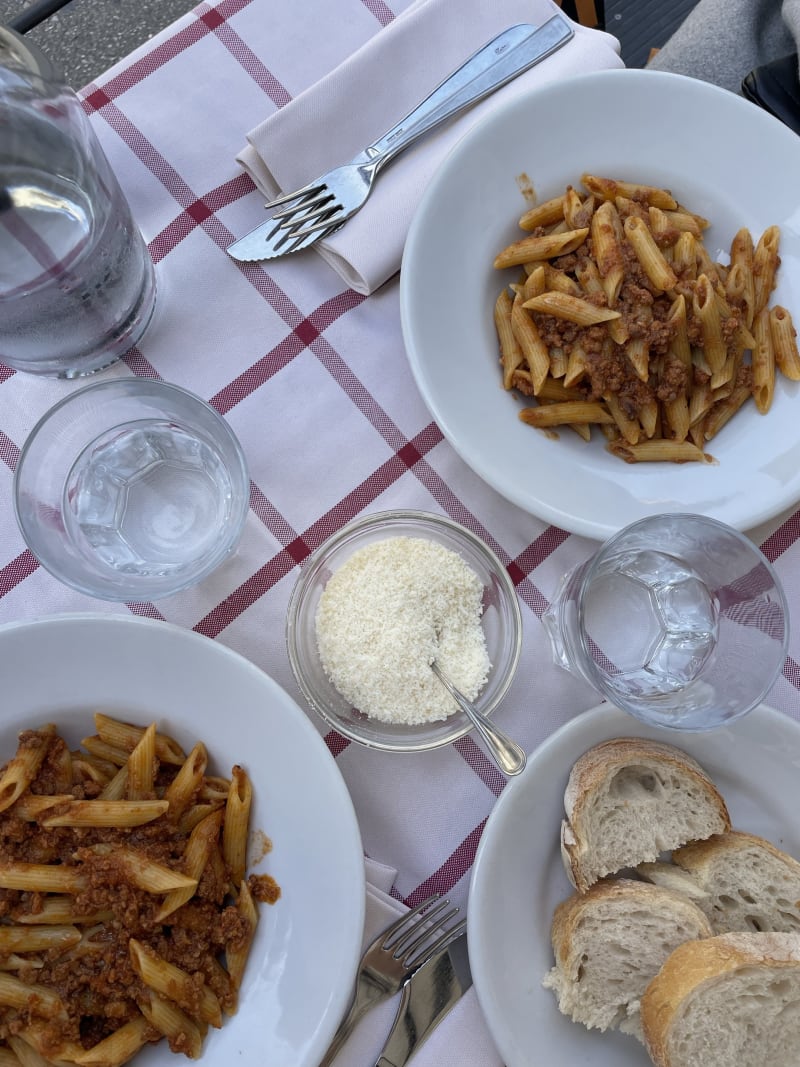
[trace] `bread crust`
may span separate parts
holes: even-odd
[[[712,866],[717,857],[726,851],[740,851],[751,848],[764,851],[786,866],[787,872],[797,877],[800,883],[800,862],[765,838],[741,830],[731,830],[721,834],[716,834],[705,840],[690,843],[674,851],[672,855],[672,862],[688,872],[704,871]]]
[[[718,823],[708,833],[720,832],[731,829],[730,817],[724,799],[709,776],[697,761],[677,747],[664,743],[636,737],[618,737],[598,744],[580,756],[571,769],[564,796],[565,819],[561,831],[561,850],[566,872],[572,884],[583,893],[597,878],[612,871],[593,871],[586,860],[590,846],[587,823],[593,800],[608,782],[623,768],[640,764],[678,772],[699,787],[708,800],[710,809],[716,813]],[[642,856],[630,865],[655,857]],[[675,842],[676,847],[686,842]]]
[[[561,1012],[590,1029],[604,1030],[617,1028],[642,1040],[638,1009],[640,999],[647,985],[673,946],[682,940],[712,936],[712,929],[703,912],[682,894],[643,882],[626,879],[597,881],[585,894],[574,893],[555,908],[551,928],[551,937],[556,964],[543,981],[544,986],[554,991]],[[617,965],[607,966],[609,953],[617,957]],[[618,957],[624,944],[628,956]]]
[[[700,909],[684,895],[669,889],[630,879],[600,880],[585,893],[575,893],[556,906],[551,926],[551,938],[555,957],[561,966],[567,967],[572,949],[573,938],[579,928],[584,915],[602,901],[624,901],[627,907],[634,908],[637,904],[650,909],[664,906],[695,922],[711,936],[713,932],[707,919]]]
[[[655,1067],[678,1067],[671,1063],[669,1047],[672,1026],[687,999],[705,985],[725,980],[726,976],[745,968],[768,966],[775,969],[800,969],[800,934],[776,933],[728,933],[701,940],[685,942],[673,951],[643,995],[640,1007],[641,1022],[647,1048]]]

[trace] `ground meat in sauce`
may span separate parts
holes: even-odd
[[[543,344],[567,360],[576,350],[582,352],[584,371],[577,381],[571,379],[566,395],[593,401],[615,396],[624,415],[636,421],[644,408],[652,412],[654,402],[669,403],[686,394],[694,386],[707,384],[712,376],[702,358],[686,366],[673,348],[677,327],[674,313],[676,296],[684,295],[686,311],[686,328],[689,345],[702,351],[705,339],[701,322],[692,309],[696,273],[676,267],[676,282],[672,291],[663,293],[653,285],[631,245],[623,238],[617,247],[616,263],[624,268],[624,278],[613,307],[621,316],[613,330],[606,323],[587,327],[541,312],[530,312]],[[582,246],[549,262],[573,284],[587,278],[588,259],[595,260],[591,233]],[[727,307],[721,304],[720,319],[721,338],[730,355],[741,342],[746,309],[743,302],[728,298]],[[650,226],[650,211],[646,192],[631,199],[617,198],[616,205],[622,223],[629,216],[639,217]],[[681,236],[682,230],[669,222],[669,214],[662,214],[652,237],[661,249],[670,249]],[[512,375],[512,386],[525,396],[533,396],[533,385],[524,365]],[[609,305],[605,292],[580,288],[580,298],[602,308]],[[571,217],[571,224],[591,226],[592,199],[588,197],[583,209]],[[752,370],[746,363],[740,367],[735,380],[736,387],[752,388]],[[725,270],[714,265],[706,267],[712,285],[724,284]],[[636,363],[628,357],[627,344],[637,342]],[[600,264],[602,271],[608,271],[614,264]],[[539,236],[548,232],[543,226],[536,231]],[[670,433],[667,422],[661,432]]]
[[[193,897],[162,921],[157,917],[165,896],[152,894],[131,884],[125,854],[130,852],[181,871],[188,833],[180,830],[167,814],[143,826],[127,828],[44,827],[16,815],[14,805],[0,815],[0,862],[54,863],[80,869],[86,876],[86,887],[72,897],[75,913],[99,920],[84,930],[83,941],[74,948],[34,953],[35,959],[17,971],[18,979],[56,991],[67,1008],[65,1017],[42,1009],[34,1000],[24,1009],[0,1008],[0,1040],[35,1023],[41,1053],[55,1059],[65,1041],[88,1049],[130,1020],[141,1016],[136,1003],[150,994],[132,964],[128,946],[131,937],[190,975],[197,1002],[183,1005],[191,1016],[205,987],[214,991],[225,1014],[234,1011],[236,999],[223,967],[226,950],[242,949],[251,935],[249,921],[239,913],[230,896],[231,878],[218,843],[211,855]],[[67,795],[80,799],[98,794],[103,788],[90,779],[65,782],[66,746],[59,737],[48,738],[38,731],[24,731],[19,740],[26,749],[47,749],[29,793],[40,795]],[[48,899],[47,893],[0,889],[0,915],[9,918],[40,915]],[[255,901],[273,903],[281,896],[277,883],[267,875],[250,875],[247,884]],[[155,791],[161,795],[178,768],[160,766]],[[171,1042],[173,1052],[187,1051],[186,1035]],[[148,1026],[145,1041],[158,1041],[161,1033]]]

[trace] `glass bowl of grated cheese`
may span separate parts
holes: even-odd
[[[432,660],[484,715],[492,715],[511,685],[521,653],[522,623],[518,598],[507,571],[493,551],[468,529],[436,513],[397,510],[369,514],[350,523],[322,544],[306,561],[290,597],[285,628],[290,665],[306,701],[326,723],[347,738],[374,749],[409,752],[428,750],[453,742],[473,728],[431,670]]]

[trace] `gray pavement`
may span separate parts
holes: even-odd
[[[80,89],[155,33],[194,7],[198,0],[73,0],[64,7],[24,35],[41,48],[60,70],[73,88]],[[27,0],[0,0],[0,22],[7,23],[29,6]]]
[[[26,35],[41,48],[64,74],[68,83],[75,89],[80,89],[155,33],[194,7],[198,0],[73,0]],[[623,58],[629,66],[644,66],[651,48],[661,47],[698,0],[605,0],[606,28],[621,39]],[[26,8],[34,0],[0,0],[0,22],[7,22]]]

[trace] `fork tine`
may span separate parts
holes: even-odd
[[[391,926],[380,935],[379,940],[384,948],[388,949],[393,947],[397,939],[405,934],[405,927],[411,924],[411,931],[415,930],[416,926],[412,921],[418,916],[430,905],[441,898],[439,893],[434,893],[419,904],[396,920]]]
[[[269,210],[293,200],[312,194],[316,194],[324,188],[324,183],[317,180],[291,192],[285,193],[266,203],[265,208]]]
[[[415,935],[412,940],[404,945],[401,951],[396,950],[395,955],[407,962],[414,959],[419,949],[428,942],[430,938],[444,927],[447,922],[457,915],[459,909],[455,907],[439,916],[437,920],[430,925],[426,923],[423,930],[414,931]]]
[[[297,236],[305,237],[317,232],[331,225],[339,226],[340,222],[334,217],[342,210],[341,205],[337,204],[336,206],[326,211],[318,220],[309,226],[305,225],[308,220],[304,218],[292,222],[292,232]],[[289,223],[283,223],[282,226],[286,227]],[[301,230],[295,228],[299,226],[303,226]]]
[[[276,251],[280,250],[288,240],[292,243],[287,245],[286,252],[293,252],[314,244],[317,238],[312,234],[309,241],[309,235],[303,234],[298,234],[292,231],[288,231],[273,245]],[[324,239],[332,234],[339,229],[340,223],[335,223],[322,230],[320,235],[320,239]]]
[[[428,924],[443,912],[442,911],[450,906],[448,899],[443,899],[420,915],[419,920],[408,926],[408,928],[395,935],[390,944],[387,940],[384,944],[386,948],[391,948],[396,958],[400,958],[420,936],[420,930],[424,927],[422,937],[429,930],[438,928],[440,922],[431,928]]]
[[[438,952],[446,949],[463,933],[467,925],[466,916],[446,931],[438,938],[428,945],[423,954],[414,960],[414,964],[415,968],[421,967]]]
[[[304,219],[316,214],[335,198],[325,185],[320,185],[316,196],[312,200],[305,196],[296,204],[292,204],[273,214],[273,219],[288,219],[297,214],[303,213]]]

